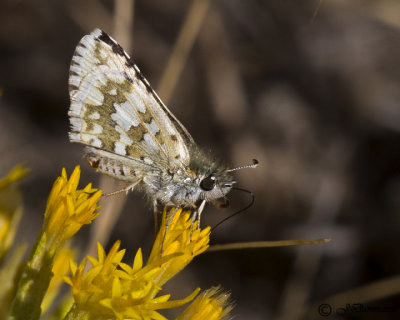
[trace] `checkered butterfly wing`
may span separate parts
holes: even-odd
[[[124,50],[109,36],[101,30],[97,29],[90,34],[82,38],[75,51],[70,67],[69,86],[71,105],[69,112],[71,127],[70,138],[71,142],[79,142],[87,146],[87,156],[89,163],[99,171],[124,180],[131,180],[135,177],[139,178],[146,172],[157,171],[163,169],[185,167],[189,164],[190,158],[189,151],[194,142],[189,133],[165,106]]]

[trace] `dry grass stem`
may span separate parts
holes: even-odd
[[[274,247],[293,246],[302,245],[321,244],[329,242],[331,239],[322,238],[321,239],[305,240],[293,240],[271,241],[262,241],[248,242],[232,243],[216,245],[212,245],[207,251],[208,252],[217,251],[221,251],[237,249],[262,248]]]
[[[199,40],[207,77],[207,83],[213,99],[213,107],[217,120],[224,125],[237,126],[246,121],[246,111],[248,107],[247,101],[237,64],[232,54],[235,50],[229,44],[226,30],[222,21],[222,16],[218,10],[211,10],[207,16],[204,28],[205,32],[201,33]]]
[[[198,34],[201,27],[210,2],[209,0],[193,0],[181,29],[166,67],[160,80],[157,92],[164,102],[164,103],[168,104],[177,82],[180,76],[188,55]]]

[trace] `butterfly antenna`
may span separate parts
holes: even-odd
[[[259,162],[258,160],[254,159],[253,158],[253,163],[249,165],[245,165],[237,167],[232,169],[228,169],[227,172],[237,171],[238,170],[248,168],[256,168],[258,166]]]
[[[214,226],[212,227],[211,231],[212,231],[224,222],[229,219],[235,216],[251,207],[254,203],[255,199],[254,193],[253,192],[246,189],[244,189],[236,187],[232,187],[233,190],[237,190],[240,191],[245,192],[251,195],[252,198],[250,203],[243,208],[234,213],[227,217],[223,219]]]

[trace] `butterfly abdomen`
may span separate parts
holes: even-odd
[[[109,175],[120,180],[129,181],[133,181],[140,180],[140,175],[135,171],[133,167],[126,164],[124,160],[117,157],[106,157],[104,154],[106,151],[96,149],[88,147],[87,149],[87,153],[85,157],[91,167],[95,168],[99,172]]]

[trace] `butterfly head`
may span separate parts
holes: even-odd
[[[197,167],[198,186],[201,191],[200,198],[215,203],[213,204],[222,203],[227,204],[226,196],[230,191],[236,182],[233,178],[231,172],[241,169],[245,168],[256,167],[258,163],[258,160],[253,160],[253,164],[239,167],[231,169],[227,169],[227,168],[214,162],[210,163],[206,161],[203,161],[196,163],[201,165]],[[222,198],[222,202],[217,200],[221,200]],[[224,204],[220,205],[224,207]]]
[[[226,170],[222,169],[223,170],[216,170],[203,176],[200,181],[199,186],[202,192],[202,198],[211,201],[216,200],[225,196],[231,190],[233,185],[235,182],[230,174]]]

